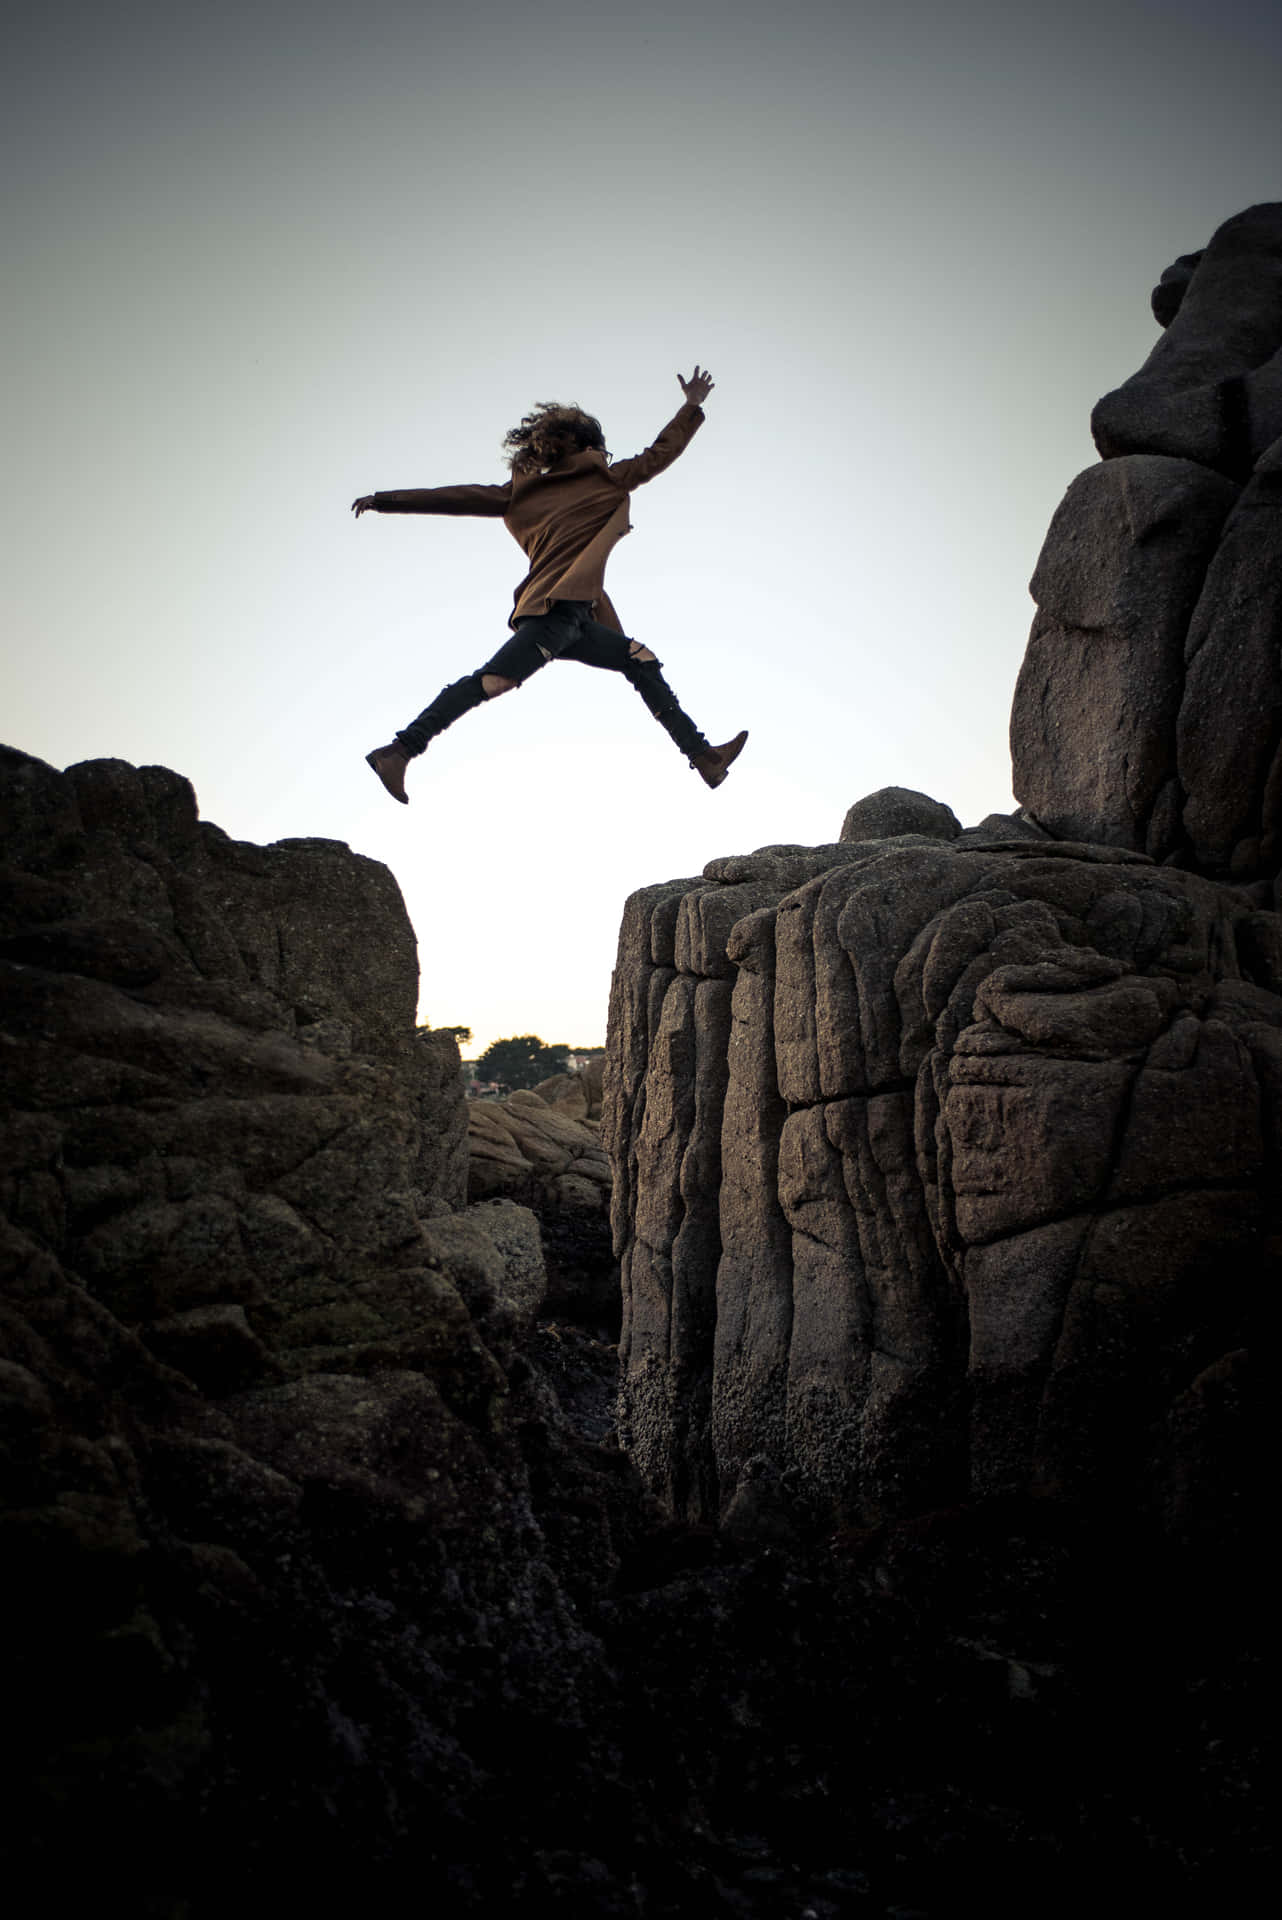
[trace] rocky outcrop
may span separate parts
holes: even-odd
[[[1142,369],[1096,404],[1090,423],[1100,454],[1108,459],[1140,453],[1185,459],[1242,482],[1282,433],[1282,203],[1265,203],[1248,209],[1221,225],[1203,252],[1184,256],[1165,272],[1153,295],[1153,312],[1165,330]]]
[[[583,1745],[558,1753],[606,1685],[599,1649],[578,1620],[575,1596],[607,1583],[642,1512],[612,1453],[578,1439],[551,1391],[558,1356],[531,1343],[548,1284],[536,1219],[505,1200],[465,1206],[465,1112],[454,1041],[415,1035],[416,943],[389,872],[332,841],[243,846],[198,819],[190,785],[167,770],[96,761],[61,772],[7,749],[0,757],[5,862],[0,910],[0,1063],[5,1099],[0,1234],[0,1469],[11,1644],[22,1656],[6,1685],[7,1737],[19,1780],[6,1791],[6,1831],[46,1875],[128,1857],[133,1885],[162,1911],[218,1912],[262,1863],[287,1861],[296,1887],[379,1868],[416,1828],[422,1886],[463,1907],[507,1901],[520,1855],[564,1799],[596,1804],[599,1763]],[[488,1802],[538,1751],[560,1755],[545,1782],[512,1787],[502,1846],[485,1837]],[[579,1399],[590,1399],[593,1342],[580,1336],[572,1354]]]
[[[502,1197],[531,1209],[539,1222],[546,1266],[546,1314],[592,1328],[604,1339],[616,1339],[619,1325],[619,1285],[609,1226],[611,1170],[600,1136],[601,1063],[579,1073],[559,1075],[530,1091],[519,1091],[501,1100],[479,1099],[468,1103],[468,1193],[473,1200]]]
[[[5,897],[0,930],[6,1028],[5,1091],[13,1111],[7,1151],[9,1222],[70,1267],[105,1307],[149,1339],[174,1340],[183,1316],[219,1308],[283,1327],[292,1292],[313,1302],[326,1283],[395,1261],[419,1244],[423,1220],[464,1202],[465,1123],[454,1044],[413,1032],[417,969],[413,934],[391,875],[333,842],[295,841],[264,849],[237,844],[198,819],[190,785],[166,770],[95,761],[61,774],[21,755],[5,754]]]
[[[774,1536],[816,1511],[858,1522],[1022,1487],[1125,1502],[1174,1530],[1239,1523],[1249,1415],[1245,1349],[1276,1270],[1282,1183],[1282,920],[1277,916],[1282,703],[1278,640],[1282,487],[1282,205],[1251,208],[1164,276],[1153,305],[1167,332],[1143,370],[1095,409],[1102,462],[1076,479],[1055,517],[1032,584],[1038,611],[1015,696],[1011,732],[1018,814],[965,830],[940,804],[893,788],[854,805],[834,846],[767,848],[635,895],[625,908],[612,1001],[605,1130],[615,1167],[614,1220],[625,1290],[623,1415],[627,1445],[671,1510]]]
[[[712,1519],[767,1462],[799,1513],[809,1504],[863,1522],[997,1490],[1048,1484],[1095,1492],[1123,1482],[1152,1502],[1207,1500],[1206,1487],[1176,1495],[1156,1438],[1208,1368],[1236,1366],[1274,1251],[1282,1178],[1282,922],[1244,894],[1106,847],[1064,843],[994,819],[979,828],[713,861],[701,878],[635,894],[626,909],[612,1004],[607,1134],[616,1163],[616,1238],[623,1262],[625,1438],[650,1483],[675,1510]]]
[[[601,1213],[608,1209],[611,1176],[608,1159],[600,1143],[599,1124],[573,1116],[578,1103],[570,1100],[552,1104],[537,1090],[517,1091],[501,1100],[475,1100],[468,1105],[469,1193],[474,1199],[502,1195],[535,1206]]]
[[[539,1083],[533,1090],[546,1104],[555,1108],[563,1117],[599,1124],[602,1110],[604,1061],[603,1054],[582,1068],[555,1075]]]
[[[1252,208],[1223,225],[1204,252],[1178,261],[1154,292],[1154,311],[1167,328],[1142,370],[1096,406],[1092,424],[1103,462],[1077,477],[1055,517],[1031,584],[1038,609],[1010,717],[1015,794],[1028,813],[1049,832],[1146,852],[1158,861],[1257,887],[1257,904],[1277,905],[1282,805],[1282,214],[1282,204]]]

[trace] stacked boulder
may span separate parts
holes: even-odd
[[[603,1340],[613,1342],[619,1329],[619,1289],[609,1224],[612,1171],[601,1138],[602,1061],[575,1072],[554,1076],[532,1090],[520,1090],[501,1100],[480,1099],[468,1103],[468,1193],[473,1201],[503,1198],[530,1209],[539,1222],[546,1267],[545,1316],[557,1321],[568,1320],[593,1329]]]
[[[1015,796],[1047,831],[1146,852],[1157,861],[1264,887],[1275,904],[1282,819],[1282,203],[1255,206],[1222,226],[1204,251],[1174,263],[1153,294],[1154,313],[1166,329],[1143,368],[1095,407],[1091,425],[1103,460],[1075,479],[1052,523],[1031,587],[1038,609],[1011,714]]]
[[[608,1210],[611,1179],[610,1165],[600,1141],[602,1062],[579,1071],[555,1076],[531,1090],[519,1090],[501,1100],[474,1100],[468,1107],[468,1193],[473,1200],[503,1195],[526,1205],[601,1214]]]

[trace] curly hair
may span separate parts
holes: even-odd
[[[576,405],[547,402],[538,405],[521,419],[519,425],[508,431],[503,440],[503,450],[511,471],[517,474],[545,471],[567,456],[588,449],[606,450],[601,423]]]

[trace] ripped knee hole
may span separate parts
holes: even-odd
[[[486,698],[492,698],[514,689],[518,683],[511,679],[492,673],[487,673],[482,676],[482,691]]]
[[[640,663],[656,663],[656,657],[652,651],[637,641],[631,641],[629,649],[630,659]]]

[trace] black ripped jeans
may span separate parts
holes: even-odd
[[[639,694],[650,712],[691,762],[710,749],[707,739],[684,712],[661,674],[659,661],[635,658],[633,641],[592,618],[589,602],[557,601],[545,615],[523,617],[517,621],[517,630],[479,670],[443,689],[430,706],[395,736],[398,743],[410,758],[422,753],[428,744],[455,720],[487,699],[483,678],[491,674],[521,685],[552,660],[563,659],[622,674]]]

